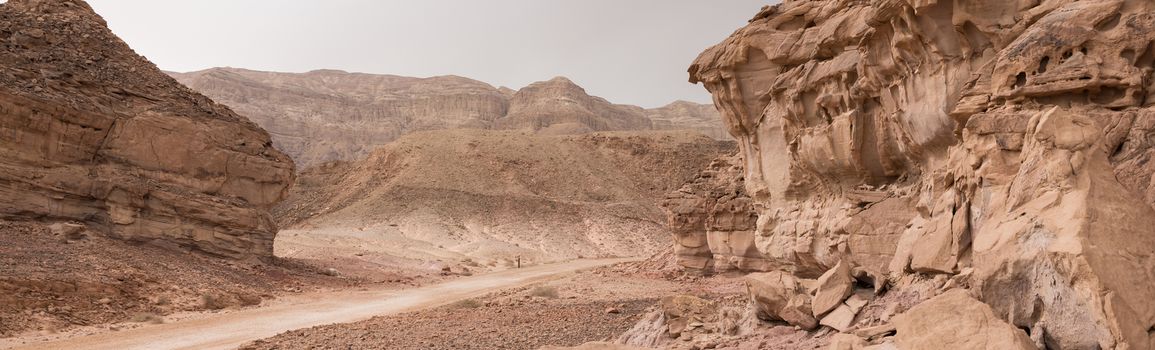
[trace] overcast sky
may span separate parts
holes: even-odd
[[[717,43],[742,26],[769,0],[309,0],[88,0],[107,21],[112,29],[136,50],[166,70],[185,72],[220,66],[289,72],[329,69],[423,77],[454,74],[516,89],[537,81],[565,75],[592,93],[618,103],[657,107],[679,99],[708,103],[711,99],[702,87],[688,84],[686,69],[699,52]]]

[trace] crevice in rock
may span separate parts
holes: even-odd
[[[1013,86],[1013,88],[1017,89],[1025,86],[1027,82],[1027,76],[1025,72],[1021,72],[1016,75],[1016,78]]]
[[[1117,26],[1120,22],[1121,16],[1120,12],[1113,15],[1096,24],[1096,29],[1099,31],[1105,31],[1110,30]]]

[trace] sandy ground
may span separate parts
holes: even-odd
[[[272,336],[284,331],[335,323],[360,321],[376,315],[385,315],[438,306],[476,297],[497,290],[518,287],[540,282],[576,271],[626,261],[630,259],[609,259],[605,260],[579,260],[558,264],[537,266],[463,278],[440,284],[400,291],[390,290],[350,291],[300,295],[271,306],[227,313],[165,324],[146,326],[131,330],[94,335],[53,342],[20,346],[16,349],[232,349],[246,342]]]
[[[743,295],[744,287],[740,278],[733,276],[720,276],[708,278],[668,278],[649,273],[638,273],[639,265],[632,262],[585,271],[554,280],[523,287],[507,289],[442,307],[374,318],[354,323],[329,325],[292,331],[248,344],[244,350],[347,349],[537,349],[545,345],[573,346],[592,341],[612,341],[657,309],[658,299],[668,295],[688,294],[713,299],[733,299]]]

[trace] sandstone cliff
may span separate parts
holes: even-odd
[[[104,21],[82,0],[12,0],[0,6],[0,128],[0,217],[11,219],[73,220],[88,223],[89,227],[121,239],[178,246],[227,257],[271,256],[276,226],[265,210],[282,199],[294,178],[292,160],[272,147],[268,133],[244,118],[177,83],[131,49],[108,30]]]
[[[858,282],[901,290],[917,280],[934,277],[941,289],[963,289],[987,306],[972,307],[965,297],[950,297],[935,309],[969,308],[974,313],[924,312],[900,320],[894,341],[903,349],[961,346],[965,348],[1155,349],[1155,221],[1151,133],[1155,122],[1152,72],[1155,68],[1155,2],[1132,0],[1056,1],[854,1],[791,1],[764,9],[747,26],[702,54],[690,68],[691,82],[702,83],[713,94],[729,130],[741,148],[743,190],[720,180],[721,190],[695,190],[692,185],[668,202],[684,266],[699,269],[721,266],[763,271],[784,271],[819,284],[841,279],[840,262],[849,263]],[[751,284],[752,292],[773,287],[777,304],[758,303],[775,319],[807,327],[818,317],[822,324],[842,331],[870,325],[850,300],[829,314],[817,307],[823,292],[803,297],[778,283]],[[999,319],[1021,329],[1030,343],[986,343],[978,325],[990,323],[988,306]],[[956,340],[916,338],[940,330]],[[956,323],[957,331],[927,329]],[[865,346],[849,340],[846,349]],[[871,342],[891,342],[888,336]]]
[[[183,83],[236,110],[271,132],[275,145],[292,157],[301,169],[337,160],[355,160],[366,156],[376,148],[411,132],[446,129],[510,129],[533,130],[545,134],[572,134],[596,131],[663,130],[695,130],[719,139],[730,139],[720,132],[722,124],[716,110],[710,104],[676,103],[666,107],[648,110],[635,106],[613,104],[601,98],[588,95],[583,89],[564,77],[532,84],[519,91],[506,88],[495,88],[482,82],[455,76],[421,78],[353,73],[330,70],[315,71],[301,74],[264,72],[229,68],[216,68],[192,73],[168,73]]]

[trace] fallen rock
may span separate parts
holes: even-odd
[[[62,236],[70,240],[76,240],[83,239],[85,236],[86,226],[82,224],[72,223],[55,223],[48,226],[49,231],[56,236]]]
[[[679,295],[662,298],[661,303],[661,307],[666,321],[668,334],[674,339],[682,335],[683,331],[689,329],[692,323],[710,322],[714,321],[717,316],[717,307],[714,302],[696,297],[687,295]]]
[[[771,271],[773,272],[749,274],[745,279],[749,295],[756,309],[757,317],[766,320],[780,320],[807,330],[817,328],[817,321],[814,317],[811,305],[811,298],[805,287],[791,274],[779,271]]]
[[[899,349],[907,350],[926,349],[995,350],[1036,350],[1035,345],[1025,332],[997,317],[989,306],[971,297],[964,290],[954,290],[917,305],[905,313],[894,317],[894,323],[896,330],[895,343]]]
[[[813,309],[813,315],[817,318],[835,309],[855,291],[855,280],[851,273],[851,269],[844,261],[840,261],[837,265],[826,272],[817,281],[817,289],[812,303]]]
[[[845,304],[841,304],[831,312],[821,319],[820,324],[826,326],[830,327],[840,332],[846,332],[853,323],[857,313],[857,311]]]

